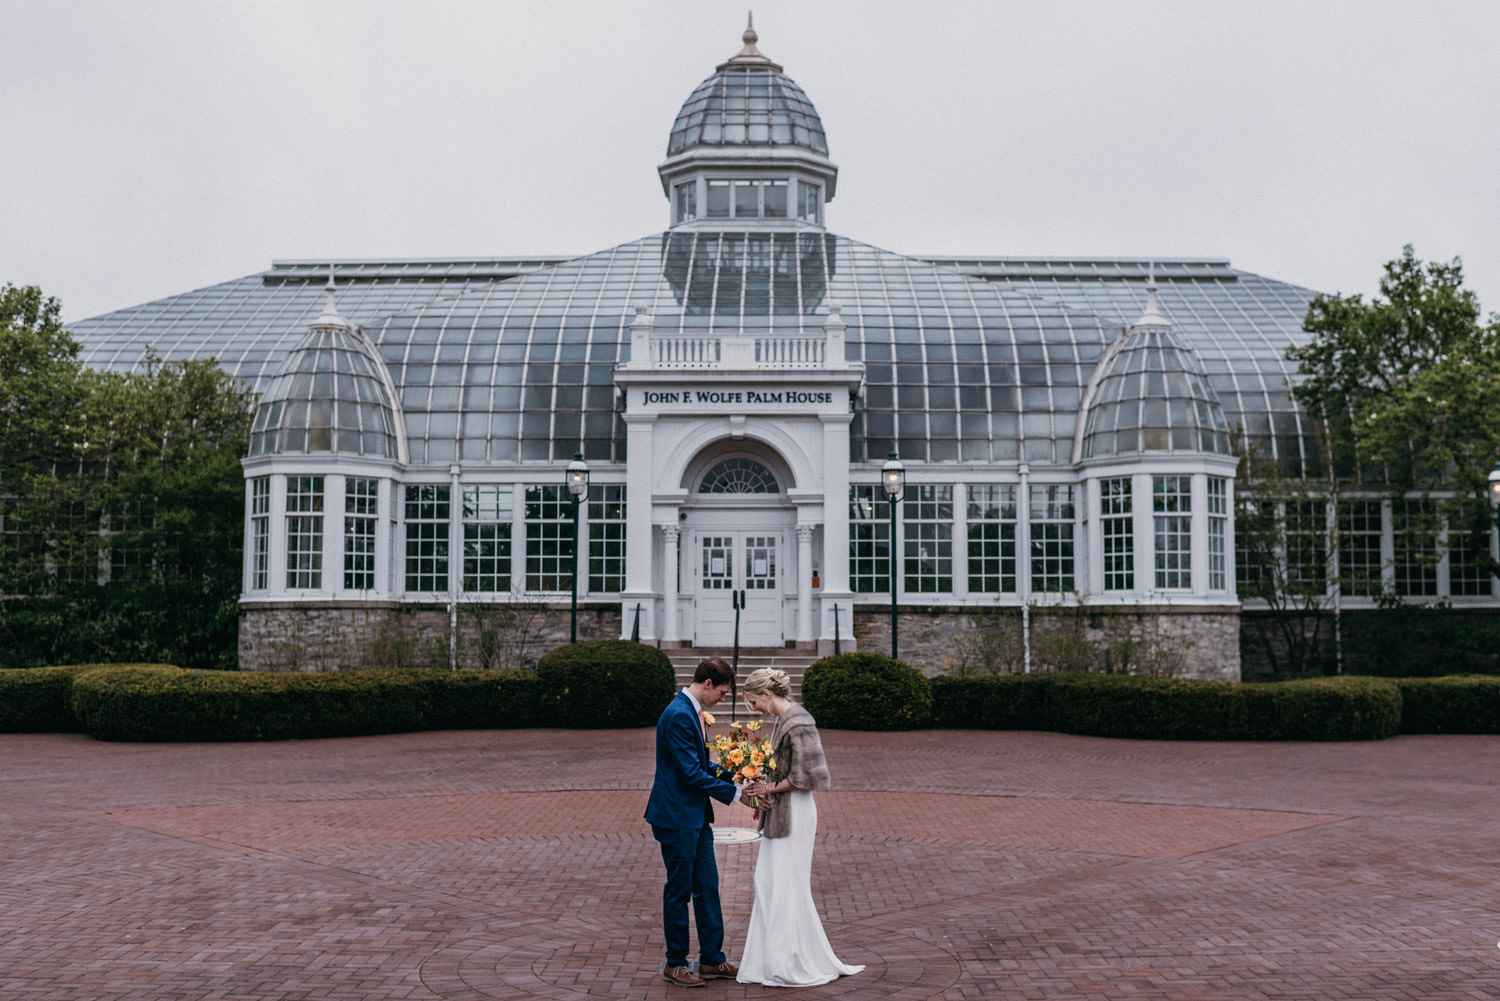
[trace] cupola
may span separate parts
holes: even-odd
[[[402,460],[399,414],[388,374],[377,352],[366,336],[339,315],[334,299],[334,284],[329,280],[323,313],[312,322],[306,335],[273,378],[261,398],[251,429],[250,457],[278,454],[334,453]]]
[[[672,208],[672,225],[707,222],[715,226],[800,224],[823,226],[823,205],[833,198],[838,168],[829,160],[827,141],[819,115],[802,89],[757,47],[758,36],[751,21],[742,37],[743,47],[697,87],[680,109],[668,140],[667,159],[657,168]]]
[[[1194,453],[1231,454],[1228,430],[1221,403],[1208,382],[1201,359],[1175,332],[1160,303],[1156,284],[1153,277],[1147,282],[1147,302],[1143,315],[1121,333],[1102,358],[1085,394],[1079,458],[1084,461],[1146,453]]]

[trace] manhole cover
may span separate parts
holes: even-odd
[[[716,844],[743,844],[752,842],[761,839],[761,834],[756,830],[733,827],[714,827],[713,832],[713,839]]]

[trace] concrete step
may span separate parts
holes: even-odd
[[[736,683],[742,685],[750,673],[761,668],[787,671],[791,682],[793,699],[800,701],[802,679],[808,666],[821,657],[815,651],[784,648],[742,648],[739,652]],[[733,663],[730,653],[726,651],[678,648],[664,650],[673,664],[679,688],[691,684],[696,667],[703,659],[716,654]]]

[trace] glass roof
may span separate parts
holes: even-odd
[[[957,266],[1002,286],[1101,314],[1123,325],[1135,321],[1146,305],[1146,285],[1152,272],[1158,284],[1161,304],[1173,321],[1175,332],[1201,359],[1210,386],[1221,401],[1230,432],[1243,433],[1246,441],[1294,473],[1319,459],[1313,420],[1290,399],[1289,386],[1298,378],[1295,365],[1286,358],[1287,347],[1307,340],[1302,325],[1313,290],[1230,268],[1228,261],[1032,261],[1024,259],[996,259]]]
[[[923,260],[824,233],[671,231],[576,259],[336,263],[339,311],[368,334],[399,393],[413,463],[565,461],[580,449],[589,461],[624,462],[626,437],[612,368],[629,356],[629,321],[638,302],[652,313],[657,331],[821,331],[829,303],[842,307],[849,359],[865,364],[866,384],[852,427],[854,460],[879,464],[893,447],[906,462],[1068,462],[1084,389],[1110,340],[1143,312],[1147,261]],[[1240,425],[1269,453],[1294,462],[1312,448],[1301,414],[1287,397],[1285,347],[1297,340],[1311,291],[1233,269],[1225,262],[1150,262],[1177,336],[1197,354],[1231,428]],[[272,270],[71,325],[89,365],[126,369],[143,364],[148,345],[166,359],[213,357],[261,392],[320,312],[329,263],[295,262]]]
[[[669,138],[667,156],[674,156],[696,146],[776,145],[798,147],[826,156],[829,150],[821,121],[810,100],[793,80],[770,66],[730,64],[700,83],[680,109]]]

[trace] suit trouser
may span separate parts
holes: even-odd
[[[719,878],[713,845],[712,828],[706,823],[698,830],[679,830],[652,826],[653,837],[659,842],[666,873],[663,895],[663,915],[667,966],[686,966],[689,943],[688,907],[690,899],[697,928],[700,962],[710,964],[723,963],[726,957],[722,951],[724,928],[719,892]]]

